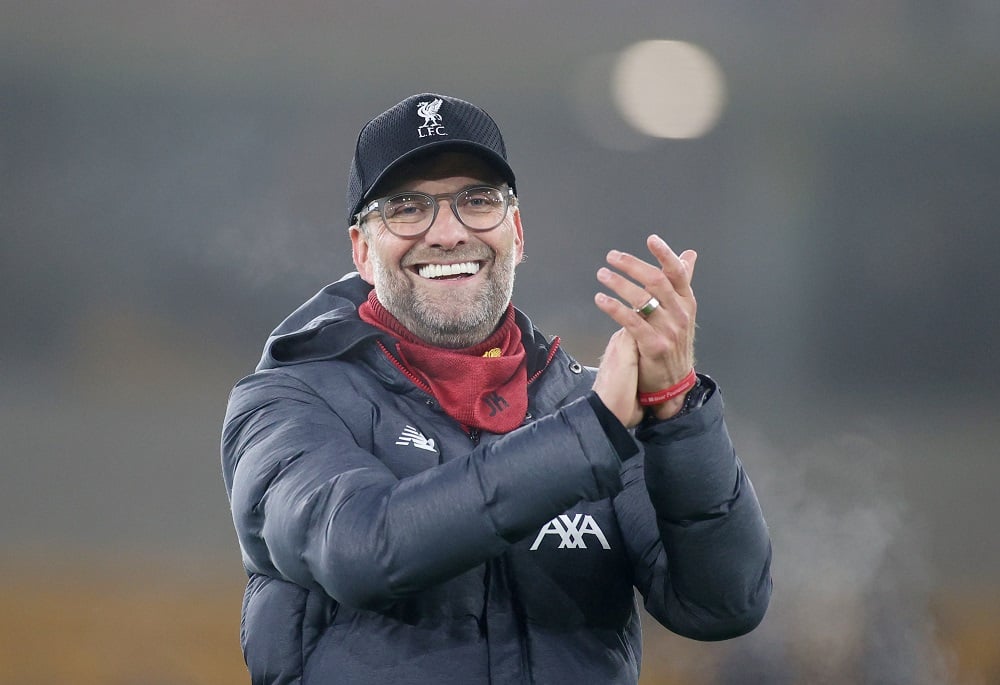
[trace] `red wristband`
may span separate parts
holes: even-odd
[[[667,388],[659,391],[644,393],[640,392],[637,397],[641,406],[652,406],[661,404],[686,393],[694,387],[697,382],[696,370],[692,369],[682,380]]]

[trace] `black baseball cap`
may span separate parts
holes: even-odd
[[[412,95],[371,120],[360,131],[351,165],[347,194],[348,225],[354,224],[354,217],[361,209],[373,188],[393,169],[403,162],[431,151],[457,150],[471,153],[483,159],[500,173],[516,194],[515,176],[507,160],[506,149],[499,127],[486,110],[460,99],[440,94],[424,93]]]

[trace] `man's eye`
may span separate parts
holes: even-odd
[[[388,203],[385,209],[385,215],[387,219],[410,220],[424,216],[430,209],[426,201],[414,198],[416,199],[407,199],[395,200]]]
[[[498,207],[502,204],[502,198],[495,192],[485,191],[476,191],[466,195],[461,198],[461,205],[469,209],[478,211],[489,210]]]

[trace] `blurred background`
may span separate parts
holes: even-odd
[[[412,93],[438,90],[482,104],[501,123],[517,175],[528,258],[519,270],[515,301],[584,363],[594,363],[613,327],[593,307],[594,273],[611,247],[639,252],[654,230],[677,249],[698,249],[699,366],[724,388],[731,433],[760,495],[774,541],[774,600],[764,624],[749,636],[717,645],[680,640],[647,620],[643,685],[693,683],[1000,683],[1000,541],[993,499],[1000,478],[997,356],[1000,224],[1000,3],[991,0],[849,2],[470,2],[142,0],[0,1],[0,317],[7,322],[0,343],[0,682],[192,685],[248,682],[238,643],[243,576],[220,473],[219,433],[229,388],[254,367],[268,331],[299,303],[352,267],[345,223],[347,169],[358,129],[371,117]]]

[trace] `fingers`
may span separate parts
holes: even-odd
[[[697,253],[692,250],[687,250],[679,256],[658,236],[654,234],[647,239],[647,247],[658,262],[658,266],[649,263],[630,254],[614,250],[609,252],[607,258],[609,265],[641,284],[647,290],[655,295],[660,290],[664,295],[667,288],[675,291],[682,296],[692,295],[691,285]]]
[[[643,317],[617,299],[598,292],[595,296],[595,305],[630,334],[634,338],[640,338],[645,336],[648,325]]]
[[[632,336],[624,329],[618,329],[610,338],[604,354],[602,360],[607,357],[613,357],[615,364],[626,367],[638,365],[638,351],[636,342]]]
[[[670,385],[689,371],[694,362],[693,345],[697,305],[691,285],[698,254],[692,250],[686,250],[677,256],[658,236],[652,235],[646,242],[658,265],[646,262],[632,255],[615,250],[608,253],[608,266],[598,269],[597,279],[611,294],[599,293],[595,295],[595,305],[632,336],[638,346],[640,367],[638,384],[646,390],[662,388]],[[651,297],[655,297],[660,305],[645,317],[634,310],[646,303]]]
[[[625,330],[619,329],[610,339],[600,362],[593,388],[605,405],[625,425],[629,427],[636,425],[642,416],[642,409],[637,400],[638,386],[638,352],[635,340]]]
[[[690,291],[690,285],[694,270],[694,266],[698,254],[692,250],[687,250],[678,257],[664,240],[654,233],[647,238],[647,247],[658,261],[664,273],[679,292],[686,288]]]
[[[633,308],[641,306],[650,298],[651,294],[643,287],[636,284],[617,273],[606,267],[601,267],[597,273],[598,280],[606,287],[614,292]]]
[[[651,235],[647,240],[647,245],[659,264],[657,266],[624,252],[612,250],[606,255],[609,267],[601,267],[597,273],[598,280],[623,301],[617,306],[605,299],[594,299],[597,306],[619,324],[635,335],[639,333],[638,328],[645,319],[631,310],[642,306],[653,296],[665,307],[671,308],[678,297],[689,301],[676,303],[686,309],[694,306],[691,283],[698,254],[692,250],[686,250],[679,257],[659,236]]]

